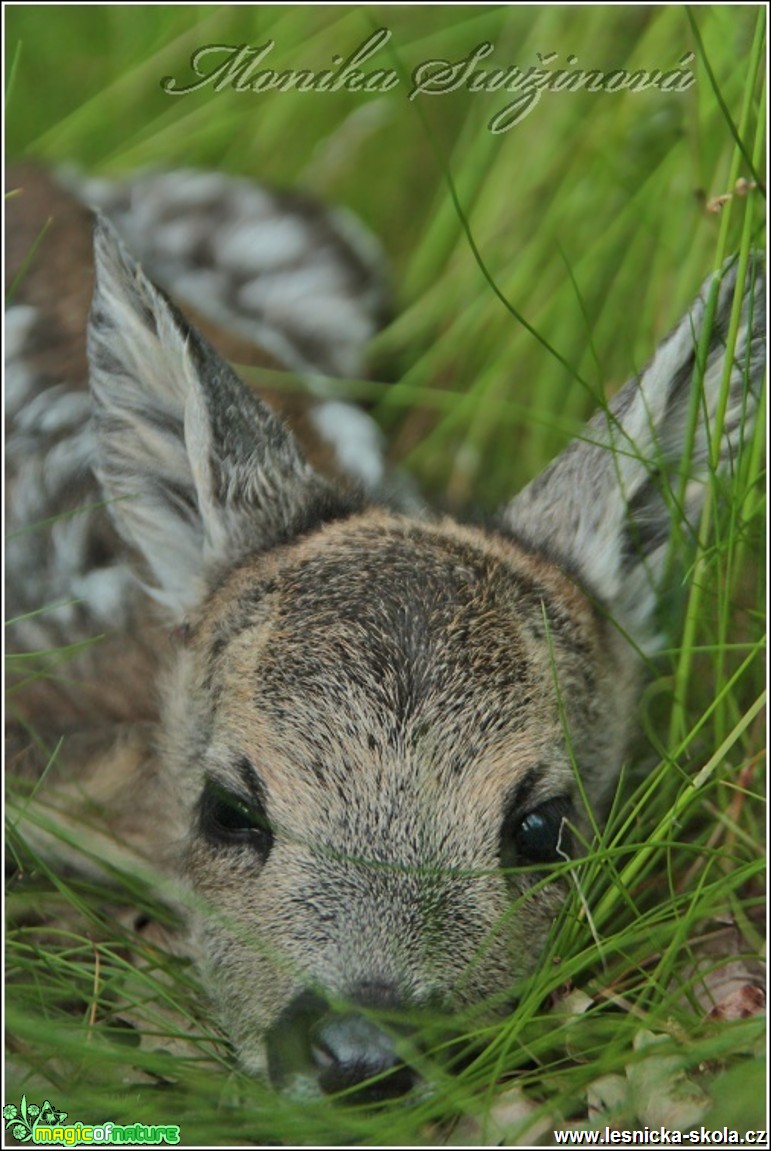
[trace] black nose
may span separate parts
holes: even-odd
[[[311,1055],[318,1072],[318,1083],[324,1093],[333,1094],[356,1088],[355,1101],[374,1103],[402,1096],[411,1091],[417,1079],[415,1072],[404,1063],[396,1051],[392,1037],[363,1015],[351,1013],[342,1016],[328,1015],[320,1021],[311,1033]]]
[[[323,999],[309,992],[302,993],[284,1011],[267,1037],[268,1065],[271,1079],[278,1088],[305,1090],[309,1081],[325,1094],[346,1093],[346,1101],[353,1103],[375,1103],[403,1096],[412,1090],[420,1077],[397,1053],[393,1027],[386,1030],[357,1007],[388,1006],[390,1012],[395,1006],[395,996],[380,989],[374,994],[369,984],[366,990],[352,996],[345,1011],[334,1011]]]

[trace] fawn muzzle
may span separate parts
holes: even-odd
[[[389,1011],[399,1009],[396,993],[390,987],[372,984],[360,987],[341,1011],[332,1007],[321,997],[305,990],[288,1005],[267,1036],[268,1071],[273,1085],[290,1093],[335,1095],[346,1092],[346,1102],[373,1104],[408,1095],[421,1079],[418,1072],[406,1063],[399,1051],[399,1038],[413,1030],[408,1023],[388,1023],[387,1029],[370,1015],[372,1009],[387,1005]]]

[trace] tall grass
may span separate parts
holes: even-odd
[[[398,459],[432,500],[462,515],[490,513],[541,469],[580,427],[597,402],[640,368],[712,268],[763,243],[763,189],[730,197],[716,214],[706,202],[764,171],[763,9],[752,7],[667,8],[473,7],[15,7],[7,13],[8,152],[115,174],[148,165],[213,167],[308,191],[356,210],[381,239],[392,265],[396,316],[372,345],[372,381],[343,381],[340,390],[370,404]],[[173,933],[173,917],[144,881],[116,869],[111,886],[60,872],[11,829],[8,846],[18,866],[9,894],[6,1102],[49,1098],[75,1121],[179,1121],[185,1143],[218,1145],[245,1142],[402,1144],[544,1139],[571,1119],[586,1123],[591,1099],[613,1098],[598,1114],[634,1127],[656,1118],[656,1071],[702,1098],[695,1111],[715,1126],[762,1126],[762,1029],[755,1015],[730,1021],[711,1016],[702,978],[761,949],[763,901],[763,425],[760,421],[730,476],[716,475],[696,538],[681,540],[660,614],[668,645],[653,665],[641,707],[641,734],[601,836],[569,871],[572,892],[536,976],[520,992],[518,1009],[497,1027],[466,1020],[477,1053],[460,1074],[449,1077],[439,1059],[423,1068],[434,1091],[377,1112],[285,1099],[235,1070],[188,964],[131,926],[137,914]],[[558,53],[550,67],[668,69],[691,51],[696,82],[684,93],[546,93],[529,115],[503,135],[490,133],[487,122],[507,101],[505,94],[467,91],[408,99],[412,69],[429,59],[459,60],[487,39],[496,46],[486,65],[537,65],[537,54]],[[388,94],[203,91],[173,98],[161,90],[163,76],[190,81],[189,55],[202,44],[275,44],[266,67],[322,70],[336,53],[346,56],[380,26],[393,36],[369,67],[395,69],[402,82]],[[430,1040],[439,1049],[448,1038],[437,1021]]]

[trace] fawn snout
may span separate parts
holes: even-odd
[[[299,993],[286,1008],[266,1036],[267,1068],[271,1083],[278,1089],[296,1097],[338,1096],[347,1104],[373,1105],[420,1091],[422,1079],[420,1068],[423,1060],[439,1061],[447,1071],[455,1072],[479,1054],[462,1036],[462,1030],[445,1016],[439,1001],[422,1005],[421,1009],[408,1008],[399,989],[390,983],[362,982],[340,1003],[331,1003],[324,995],[309,990]],[[437,1020],[443,1020],[438,1031]]]
[[[382,1023],[372,1016],[372,1009],[388,1008],[396,1013],[403,1007],[396,988],[382,984],[361,984],[352,994],[344,1009],[335,1009],[321,996],[309,991],[302,992],[289,1004],[267,1036],[266,1044],[269,1076],[277,1088],[299,1094],[335,1094],[354,1091],[353,1101],[365,1103],[376,1103],[409,1094],[419,1082],[419,1075],[403,1055],[399,1039],[410,1035],[412,1028],[405,1021]]]

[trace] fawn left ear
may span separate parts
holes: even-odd
[[[506,530],[576,573],[636,642],[644,644],[649,637],[658,581],[664,568],[673,514],[695,526],[712,466],[726,467],[734,458],[754,421],[765,361],[765,298],[761,259],[753,257],[742,282],[738,281],[739,259],[733,258],[706,282],[689,312],[662,343],[640,377],[629,381],[606,408],[597,413],[580,436],[509,504],[502,515]],[[735,296],[742,308],[731,362],[727,363],[726,340]],[[716,413],[726,397],[722,439],[716,452],[713,445]],[[678,508],[679,473],[684,457],[690,461],[682,503]]]
[[[95,233],[96,284],[88,332],[88,350],[97,446],[96,470],[114,522],[124,539],[142,554],[156,584],[150,591],[179,618],[199,599],[217,573],[251,552],[259,552],[291,539],[318,522],[349,512],[358,501],[313,472],[283,424],[245,385],[129,256],[111,225],[100,218]]]

